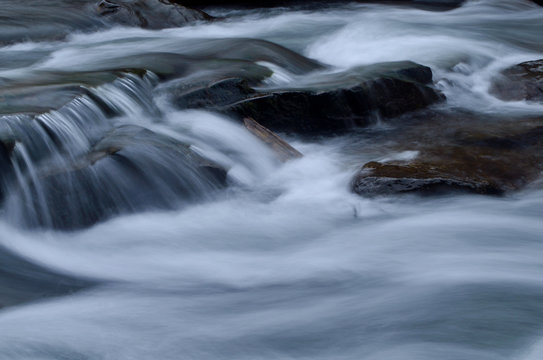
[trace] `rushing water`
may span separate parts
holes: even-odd
[[[30,122],[28,114],[3,115],[0,129],[18,135],[12,156],[14,180],[4,185],[6,196],[0,216],[0,287],[0,359],[317,359],[510,359],[533,360],[543,358],[543,193],[537,185],[499,199],[459,194],[432,198],[415,196],[363,198],[349,192],[349,181],[359,166],[370,160],[414,155],[409,149],[397,154],[379,142],[393,125],[379,123],[371,129],[336,138],[303,139],[285,136],[305,157],[284,163],[239,124],[223,116],[200,110],[178,111],[168,103],[167,88],[158,84],[158,75],[173,62],[141,54],[169,54],[167,59],[200,59],[200,69],[189,63],[182,69],[171,69],[184,79],[218,71],[205,61],[219,58],[236,72],[240,63],[231,60],[258,61],[250,71],[273,70],[268,86],[290,86],[312,80],[311,64],[287,51],[253,60],[250,49],[270,46],[252,39],[272,41],[326,65],[330,73],[380,61],[410,60],[431,66],[437,86],[448,96],[443,108],[476,111],[482,116],[497,113],[513,116],[541,114],[542,105],[499,101],[487,92],[491,77],[510,65],[543,57],[543,10],[524,0],[474,0],[453,11],[432,12],[422,9],[362,4],[317,10],[281,9],[238,11],[212,9],[212,14],[227,16],[225,21],[157,31],[118,27],[96,32],[73,33],[63,40],[17,43],[0,48],[0,82],[11,89],[28,84],[61,84],[75,74],[92,86],[61,109],[47,111]],[[68,175],[59,183],[48,184],[43,178],[76,164],[105,133],[134,126],[189,145],[199,154],[229,169],[226,190],[206,182],[154,142],[128,152],[129,169],[107,159],[80,176]],[[85,227],[85,206],[94,201],[111,212],[94,226]],[[103,80],[108,70],[134,67],[135,62],[151,70],[142,78],[128,73],[113,81]],[[188,186],[199,198],[189,204],[179,200],[178,188]],[[66,221],[78,225],[75,231],[59,230]],[[39,299],[42,294],[61,296]]]

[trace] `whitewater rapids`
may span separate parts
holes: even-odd
[[[18,260],[0,264],[0,283],[18,289],[40,274],[18,264],[23,262],[91,285],[61,296],[13,304],[0,309],[0,360],[253,359],[443,359],[534,360],[543,358],[543,193],[537,183],[523,191],[499,198],[469,195],[363,198],[349,192],[349,181],[360,165],[373,160],[407,155],[392,153],[376,137],[393,125],[378,123],[372,128],[341,137],[308,139],[285,135],[286,140],[306,156],[283,164],[276,160],[273,153],[233,120],[206,111],[175,111],[162,96],[147,89],[154,80],[152,75],[141,81],[126,79],[97,87],[95,91],[121,113],[116,123],[139,126],[192,143],[198,151],[228,168],[232,185],[204,201],[177,208],[143,210],[115,216],[91,227],[69,232],[26,226],[33,213],[20,208],[24,194],[7,200],[0,214],[0,253]],[[183,53],[196,40],[255,38],[274,42],[330,66],[330,72],[382,61],[410,60],[432,67],[435,82],[448,98],[443,107],[492,114],[528,115],[541,114],[543,106],[521,102],[502,102],[488,93],[490,79],[502,69],[520,62],[543,58],[543,10],[527,1],[474,0],[453,11],[433,12],[412,8],[354,4],[318,10],[281,9],[241,11],[215,10],[214,15],[229,16],[225,21],[157,31],[119,27],[99,32],[73,34],[63,41],[18,43],[0,48],[0,80],[18,81],[30,79],[42,72],[95,70],[114,57],[166,51]],[[103,113],[83,101],[66,113],[56,112],[42,120],[54,122],[74,154],[88,142],[89,133],[106,121]],[[275,64],[261,63],[273,71],[268,86],[294,84],[307,79]],[[23,162],[26,149],[18,148],[19,153]]]

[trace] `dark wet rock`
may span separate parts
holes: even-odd
[[[206,86],[193,87],[192,83],[184,89],[182,86],[170,87],[172,91],[168,93],[169,97],[173,99],[177,107],[182,109],[205,108],[212,108],[217,109],[242,100],[243,100],[257,92],[248,86],[248,80],[237,78],[228,78],[211,83]]]
[[[31,200],[18,216],[28,226],[50,227],[68,230],[86,227],[118,214],[152,210],[175,208],[191,202],[211,198],[215,191],[225,186],[227,170],[217,164],[202,157],[189,146],[168,136],[162,135],[140,127],[127,125],[112,130],[93,146],[87,155],[71,163],[42,165],[38,172],[40,180],[38,186],[30,184]]]
[[[182,81],[166,87],[168,97],[179,109],[196,108],[205,108],[225,113],[241,119],[249,117],[273,131],[284,131],[308,134],[340,132],[356,126],[367,126],[378,116],[393,117],[409,111],[417,110],[444,99],[443,95],[432,87],[432,71],[427,67],[409,62],[394,62],[377,64],[358,68],[342,73],[314,75],[311,83],[305,84],[300,88],[273,89],[255,86],[264,74],[260,72],[260,79],[254,77],[247,79],[242,72],[238,70],[239,77],[229,78],[207,82],[203,81],[203,85],[194,86],[194,80],[190,82]],[[309,65],[308,61],[296,60],[296,63],[305,62]]]
[[[159,29],[183,26],[196,21],[212,20],[212,17],[200,10],[188,8],[172,1],[162,0],[102,0],[97,5],[97,12],[110,22],[126,26],[132,26],[153,29]]]
[[[16,305],[31,301],[38,301],[49,297],[65,295],[93,286],[97,282],[87,279],[80,279],[70,275],[62,274],[33,263],[0,246],[0,287],[2,290],[0,294],[0,308]]]
[[[543,6],[543,0],[531,0],[536,4],[542,6]]]
[[[13,150],[15,146],[15,139],[9,136],[5,136],[4,134],[0,134],[0,202],[1,204],[6,194],[6,190],[8,182],[12,178],[13,168],[11,161],[11,155]]]
[[[543,130],[542,119],[518,119],[510,120],[493,118],[485,120],[478,119],[454,122],[450,118],[451,123],[418,124],[412,129],[401,129],[397,135],[402,138],[396,140],[406,149],[419,151],[418,156],[411,161],[393,160],[373,161],[364,165],[352,181],[352,190],[361,195],[379,195],[401,193],[437,194],[457,191],[489,195],[497,195],[521,189],[539,178],[543,169]]]
[[[304,88],[278,89],[267,92],[263,89],[255,95],[226,107],[224,111],[239,118],[251,117],[264,126],[274,131],[282,131],[309,134],[329,133],[340,132],[356,126],[367,126],[378,117],[391,117],[426,107],[444,99],[443,95],[431,87],[432,73],[428,67],[409,62],[376,64],[353,70],[347,73],[327,75],[315,79],[313,83],[307,84]]]
[[[190,146],[165,135],[158,134],[150,130],[134,125],[124,125],[112,130],[93,146],[87,157],[92,165],[108,156],[117,154],[122,151],[135,147],[146,146],[150,146],[161,150],[170,154],[176,155],[183,159],[188,164],[197,168],[208,168],[212,167],[222,169],[222,174],[218,180],[224,184],[226,175],[226,171],[216,164],[206,159],[192,150]]]
[[[529,61],[514,66],[503,71],[499,77],[495,79],[491,87],[490,92],[500,99],[508,101],[518,101],[522,100],[543,102],[543,59],[541,60]]]
[[[270,147],[275,153],[281,161],[285,162],[289,160],[298,158],[303,157],[303,154],[301,153],[276,134],[271,131],[258,123],[252,118],[245,118],[244,123],[245,127],[254,135]]]
[[[340,132],[356,126],[365,126],[371,123],[377,116],[392,117],[411,111],[423,108],[444,99],[443,95],[432,87],[432,73],[430,68],[410,62],[394,62],[377,64],[353,69],[344,73],[313,75],[311,83],[305,84],[300,88],[275,89],[255,86],[259,79],[255,78],[236,77],[213,81],[195,87],[193,82],[183,82],[165,87],[170,100],[180,109],[195,108],[205,108],[225,113],[240,119],[250,117],[262,125],[274,131],[283,131],[310,134]],[[242,72],[237,73],[243,76]]]

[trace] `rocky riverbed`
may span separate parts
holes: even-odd
[[[270,1],[67,0],[37,1],[33,4],[5,0],[0,11],[0,192],[0,330],[0,359],[214,359],[218,358],[405,359],[539,359],[543,292],[540,285],[543,143],[543,6],[532,0],[429,0],[332,2]]]

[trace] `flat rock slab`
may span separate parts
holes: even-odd
[[[455,192],[463,192],[490,195],[498,195],[521,189],[539,178],[543,169],[543,119],[525,119],[511,120],[504,124],[504,120],[494,119],[494,121],[481,122],[475,125],[469,122],[448,124],[444,123],[418,127],[414,130],[406,129],[397,141],[408,150],[417,150],[417,157],[409,160],[391,160],[373,161],[366,163],[354,177],[351,184],[353,192],[368,196],[407,193],[415,193],[428,195]]]
[[[441,164],[419,162],[407,164],[402,164],[371,162],[364,165],[362,170],[354,180],[352,186],[355,193],[367,195],[384,195],[413,192],[424,194],[436,194],[454,191],[497,195],[505,192],[500,186],[477,174],[469,174],[461,175]]]

